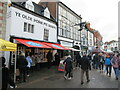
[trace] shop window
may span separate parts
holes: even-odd
[[[44,29],[44,40],[48,41],[49,34],[49,30],[48,29]]]

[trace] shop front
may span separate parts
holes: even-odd
[[[20,39],[16,38],[18,39],[14,39],[18,47],[17,48],[17,55],[19,55],[19,52],[24,52],[26,56],[29,52],[31,55],[34,55],[38,58],[37,63],[44,63],[48,62],[46,57],[47,53],[51,50],[53,51],[53,58],[54,56],[57,52],[60,52],[66,50],[71,50],[67,48],[66,48],[63,46],[59,44],[55,43],[45,42],[41,41],[37,41],[24,39]],[[13,60],[15,59],[11,59]],[[13,62],[15,61],[11,61]]]

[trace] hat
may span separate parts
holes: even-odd
[[[25,53],[21,53],[21,56],[25,56]]]

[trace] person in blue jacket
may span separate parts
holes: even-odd
[[[29,53],[28,52],[26,59],[28,63],[27,68],[27,75],[29,78],[29,70],[32,64],[31,54]]]
[[[111,58],[110,55],[107,55],[105,59],[105,63],[104,63],[106,66],[107,73],[105,74],[108,75],[108,73],[110,78],[111,76],[111,68],[112,70],[111,60],[112,56]]]

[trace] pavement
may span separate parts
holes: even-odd
[[[86,82],[86,78],[84,79],[85,83],[82,85],[81,86],[80,78],[81,74],[80,76],[80,68],[77,68],[73,70],[73,78],[70,80],[65,80],[63,76],[64,76],[64,72],[61,72],[57,71],[57,67],[55,66],[53,66],[49,69],[45,68],[41,68],[39,71],[35,71],[29,75],[31,76],[27,78],[27,82],[23,83],[17,83],[18,88],[118,88],[118,82],[120,85],[120,81],[116,80],[115,79],[114,72],[112,72],[112,76],[110,77],[109,77],[104,73],[100,73],[100,71],[98,70],[91,70],[90,73],[90,82],[88,83]]]

